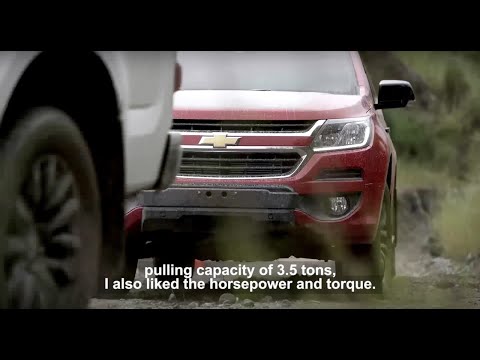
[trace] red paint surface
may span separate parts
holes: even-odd
[[[141,207],[135,207],[125,214],[125,231],[128,235],[135,232],[139,232],[141,229],[142,220],[143,208]]]
[[[319,193],[326,193],[336,191],[344,191],[348,192],[361,191],[368,183],[377,183],[384,184],[388,165],[388,160],[389,152],[388,143],[383,131],[377,125],[374,134],[373,143],[367,148],[356,150],[349,150],[318,153],[312,156],[296,175],[287,178],[267,179],[205,179],[185,178],[177,177],[176,183],[181,184],[200,184],[204,183],[215,184],[239,184],[247,186],[250,185],[264,185],[268,184],[277,185],[287,185],[300,194]],[[363,171],[363,181],[317,181],[315,179],[322,169],[344,169],[346,168],[361,168]],[[266,143],[269,138],[265,138]]]
[[[371,116],[374,125],[372,145],[363,149],[318,153],[311,157],[298,173],[292,177],[277,179],[209,179],[177,178],[176,182],[180,184],[239,184],[247,187],[251,185],[285,185],[302,195],[315,194],[325,194],[341,192],[362,192],[361,202],[356,210],[344,219],[333,221],[321,221],[298,209],[294,211],[296,222],[299,226],[309,226],[321,233],[342,233],[346,239],[356,242],[370,242],[376,230],[387,176],[390,155],[393,160],[392,178],[395,179],[396,157],[392,142],[385,132],[382,112],[373,110],[374,102],[368,80],[360,58],[357,52],[351,52],[360,92],[358,95],[334,95],[330,94],[293,92],[219,91],[202,90],[198,91],[177,91],[174,100],[174,118],[178,119],[283,121],[290,120],[322,120]],[[313,139],[307,136],[243,136],[238,145],[245,146],[309,146]],[[316,177],[322,169],[344,169],[347,168],[361,168],[363,172],[363,181],[317,181]],[[201,135],[183,135],[183,145],[198,145]],[[132,224],[138,224],[140,211],[130,215]]]
[[[363,94],[357,95],[338,95],[314,93],[297,93],[276,91],[266,92],[244,91],[200,90],[182,90],[175,93],[174,98],[174,118],[179,119],[231,120],[252,120],[265,121],[300,120],[314,120],[365,116],[367,111],[362,100]]]

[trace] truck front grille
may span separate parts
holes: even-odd
[[[294,171],[300,164],[302,160],[302,156],[297,152],[253,152],[201,151],[192,151],[184,150],[179,176],[202,177],[275,177],[288,175]]]
[[[196,120],[174,119],[172,129],[176,131],[187,132],[236,132],[245,133],[266,132],[270,133],[283,132],[305,132],[312,128],[316,122],[316,120],[280,121],[261,121],[239,120]]]

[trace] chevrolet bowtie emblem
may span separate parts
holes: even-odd
[[[202,137],[199,143],[199,145],[213,145],[214,148],[226,148],[228,144],[229,145],[237,145],[238,141],[242,138],[240,137],[230,137],[229,138],[227,134],[215,134],[212,136],[206,136]]]

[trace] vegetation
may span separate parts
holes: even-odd
[[[480,241],[479,236],[480,224],[478,220],[480,219],[480,187],[476,184],[468,184],[462,188],[462,192],[456,192],[452,191],[448,192],[443,200],[441,209],[433,221],[434,226],[439,235],[439,239],[447,255],[454,258],[461,258],[469,254],[478,254],[480,250]]]
[[[408,80],[413,84],[418,100],[410,108],[384,111],[385,118],[391,128],[392,137],[395,142],[399,157],[407,163],[411,162],[427,169],[433,174],[438,173],[443,176],[447,174],[455,179],[468,181],[478,169],[476,165],[479,159],[478,150],[480,150],[480,58],[477,53],[461,52],[375,52],[364,55],[374,83],[378,83],[381,79],[396,78]]]
[[[398,187],[438,187],[446,196],[434,221],[435,227],[448,254],[455,256],[463,256],[470,252],[478,252],[480,248],[480,183],[480,52],[368,52],[362,53],[373,81],[376,85],[382,79],[399,79],[411,81],[417,96],[417,101],[412,107],[396,110],[384,110],[384,116],[391,129],[392,138],[396,146],[399,159],[398,172]]]

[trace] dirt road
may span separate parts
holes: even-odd
[[[231,294],[224,294],[220,297],[198,292],[196,296],[185,298],[180,295],[160,294],[147,290],[133,290],[122,299],[92,299],[90,308],[121,308],[125,309],[136,308],[196,308],[200,309],[219,308],[480,308],[480,256],[472,255],[461,261],[455,261],[439,256],[440,251],[433,235],[430,222],[432,212],[431,193],[419,191],[413,191],[401,195],[399,205],[399,244],[397,248],[397,274],[392,291],[388,298],[381,300],[358,296],[354,300],[345,298],[345,296],[322,295],[303,300],[298,300],[268,296],[254,301],[246,298],[237,298]],[[143,271],[145,266],[153,266],[149,259],[140,261],[136,278],[141,281],[145,278]]]

